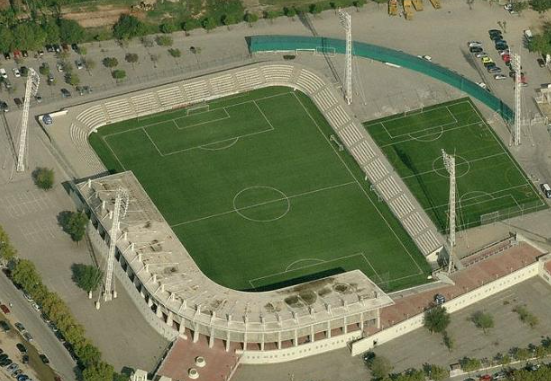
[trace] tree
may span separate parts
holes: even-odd
[[[14,45],[14,39],[12,31],[6,26],[0,25],[0,51],[5,52],[11,51]]]
[[[78,264],[73,264],[71,267],[73,275],[72,276],[73,281],[77,284],[77,286],[87,292],[91,292],[96,291],[98,287],[103,276],[103,272],[98,267],[90,265]]]
[[[206,17],[201,23],[202,26],[207,32],[213,29],[217,26],[216,23],[215,19],[212,17]]]
[[[354,0],[352,4],[353,4],[353,6],[357,8],[358,12],[360,10],[358,9],[362,7],[366,4],[366,0]]]
[[[118,21],[113,27],[113,36],[120,40],[126,40],[145,35],[147,32],[147,26],[135,17],[130,15],[121,15]]]
[[[84,40],[84,36],[85,34],[84,30],[77,22],[73,20],[63,19],[59,19],[58,23],[59,29],[59,36],[62,42],[69,44],[78,43]]]
[[[532,356],[531,355],[530,351],[526,348],[516,348],[513,352],[514,357],[518,360],[520,361],[524,361],[530,358]]]
[[[310,4],[308,10],[309,8],[309,12],[314,15],[320,14],[322,10],[320,6],[318,4],[314,3],[315,4]]]
[[[181,53],[180,49],[176,49],[170,48],[172,49],[168,49],[169,54],[173,57],[176,58],[177,58],[181,57]]]
[[[483,311],[476,311],[471,315],[470,320],[474,323],[477,328],[482,329],[485,334],[486,332],[494,326],[493,316],[492,315],[488,313],[484,313]]]
[[[55,21],[50,19],[42,26],[46,35],[45,40],[46,44],[51,44],[58,43],[60,40],[60,32],[59,27]]]
[[[53,169],[43,167],[39,167],[35,169],[32,175],[36,186],[41,189],[48,190],[52,188],[54,183],[54,173]]]
[[[424,374],[431,380],[436,381],[442,381],[448,378],[449,376],[449,371],[446,369],[437,365],[431,364],[424,364],[423,367]]]
[[[537,11],[538,13],[542,13],[551,8],[551,1],[549,0],[530,0],[530,5],[534,11]]]
[[[464,358],[460,360],[461,368],[462,366],[463,371],[468,372],[474,371],[480,369],[482,365],[480,361],[480,360],[472,358],[464,357]]]
[[[72,86],[76,86],[80,84],[80,79],[78,75],[74,73],[68,73],[65,78],[67,83],[68,84]]]
[[[133,64],[138,62],[139,58],[138,54],[134,53],[127,53],[125,56],[126,63],[127,62]]]
[[[514,1],[510,4],[512,4],[512,10],[520,14],[523,11],[528,8],[529,4],[527,1],[520,1],[516,0],[518,1]]]
[[[428,330],[432,332],[441,333],[445,331],[450,322],[450,317],[445,308],[440,306],[429,309],[424,316],[424,325]]]
[[[13,28],[12,32],[14,40],[13,41],[13,47],[22,50],[38,50],[44,45],[46,37],[46,33],[39,24],[28,22],[25,22],[18,24]]]
[[[223,15],[221,19],[222,23],[228,27],[228,30],[230,26],[237,23],[237,19],[235,15],[231,14],[227,15]]]
[[[118,60],[114,57],[107,57],[102,60],[103,65],[108,68],[112,68],[118,66]]]
[[[31,261],[24,259],[19,259],[15,264],[11,272],[13,281],[17,284],[21,286],[24,290],[28,292],[34,288],[37,284],[41,282],[40,277],[37,271],[35,265]]]
[[[126,72],[123,70],[114,70],[112,73],[112,77],[118,81],[118,80],[122,80],[122,79],[126,78]]]
[[[538,52],[545,55],[551,52],[551,41],[547,32],[542,33],[534,35],[528,43],[528,47],[529,51],[534,52]]]
[[[294,7],[285,7],[283,10],[285,16],[286,16],[290,18],[294,18],[295,17],[297,13]]]
[[[381,378],[385,377],[392,371],[393,367],[391,363],[387,358],[380,356],[375,356],[369,361],[368,366],[374,378]]]
[[[194,29],[200,28],[201,27],[201,23],[198,20],[194,19],[190,19],[185,21],[184,21],[181,26],[184,31],[188,32]]]
[[[85,367],[89,367],[94,365],[101,361],[101,353],[98,348],[86,341],[76,349],[76,353],[80,361]]]
[[[529,312],[524,306],[517,306],[512,310],[517,313],[518,313],[520,319],[523,323],[527,324],[531,327],[529,328],[534,328],[539,322],[538,318],[534,315]]]
[[[162,33],[169,34],[175,32],[178,28],[176,24],[171,20],[170,20],[163,22],[160,26],[160,30]]]
[[[112,381],[114,372],[113,368],[110,364],[100,361],[88,367],[83,371],[82,376],[82,381]]]
[[[270,23],[273,23],[273,20],[279,16],[279,15],[276,11],[270,10],[264,12],[264,18],[270,21]]]
[[[50,68],[48,64],[47,63],[43,63],[39,68],[39,73],[45,76],[48,76],[50,73]]]
[[[8,234],[4,231],[2,227],[0,225],[0,258],[5,261],[11,261],[16,257],[17,253],[17,252],[13,246],[11,245],[10,240]]]
[[[156,39],[156,43],[160,46],[172,46],[173,42],[173,40],[171,36],[163,35],[162,36],[158,36]]]
[[[258,21],[258,17],[256,14],[250,13],[247,12],[244,16],[244,21],[248,23],[249,23],[249,25]]]
[[[88,222],[88,217],[82,211],[76,212],[66,212],[61,212],[58,218],[65,232],[66,232],[71,236],[72,240],[76,242],[80,242],[84,237],[86,231],[86,227]]]

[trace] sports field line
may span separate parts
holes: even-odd
[[[316,258],[304,258],[304,260],[320,261],[314,264],[301,266],[296,268],[279,272],[264,276],[251,279],[248,281],[252,288],[256,288],[254,282],[261,280],[267,279],[294,272],[301,270],[307,269],[326,264],[361,256],[371,268],[375,271],[365,256],[363,252],[353,254],[327,260]],[[376,272],[374,273],[378,276]]]
[[[458,123],[458,121],[455,116],[449,109],[446,105],[445,107],[449,114],[453,119],[453,122],[446,123],[442,124],[432,127],[420,130],[415,131],[414,133],[421,132],[428,130],[439,128],[443,130],[445,126],[456,124]],[[390,132],[386,127],[385,124],[387,122],[380,122],[384,129],[391,139],[394,139],[399,138],[403,136],[411,136],[411,132],[404,133],[396,135],[393,136]],[[431,121],[429,120],[425,122],[428,124]],[[426,112],[429,112],[433,110],[430,110]],[[438,118],[433,118],[436,119],[440,119]]]
[[[111,152],[124,171],[128,171],[127,170],[120,159],[119,158],[108,142],[106,138],[104,136],[100,136],[100,137],[104,143]]]
[[[501,152],[483,157],[477,159],[467,160],[458,164],[456,164],[456,168],[467,164],[470,166],[471,163],[473,163],[491,158],[499,156],[506,154],[505,152]],[[442,167],[433,168],[430,170],[407,176],[403,176],[402,179],[408,179],[428,174],[434,173],[435,171],[436,170],[445,169],[444,165],[440,166]],[[421,162],[418,164],[421,164],[429,161],[424,161],[426,162]],[[462,159],[463,157],[468,155],[461,155]],[[471,152],[477,151],[479,150],[474,150],[472,151],[468,151]],[[433,161],[434,163],[434,158]]]
[[[417,115],[421,113],[427,112],[440,109],[445,107],[459,105],[465,103],[469,103],[469,101],[467,100],[462,100],[462,101],[448,105],[442,106],[442,105],[426,110],[424,108],[420,111],[418,110],[413,110],[417,112],[410,114],[403,115],[399,115],[392,118],[387,119],[383,122],[388,122],[406,118],[413,115]],[[369,128],[369,124],[368,122],[368,126]]]
[[[361,185],[351,170],[336,150],[334,146],[321,129],[319,125],[295,93],[294,95],[306,113],[315,125],[320,133],[334,152],[355,182],[378,213],[381,218],[385,223],[387,227],[392,233],[396,239],[398,241],[420,272],[422,272],[421,268],[407,248],[379,209],[377,205],[371,199],[366,191]]]
[[[513,195],[509,193],[501,195],[496,195],[499,193],[517,188],[524,187],[525,183],[517,186],[506,188],[505,189],[490,193],[491,192],[479,191],[484,193],[488,196],[492,197],[492,200],[494,200],[510,196],[513,197]],[[444,204],[439,205],[431,207],[425,208],[423,209],[427,211],[439,209],[444,207],[447,208],[449,204]],[[461,200],[463,204],[466,201],[474,200],[482,196],[474,196]],[[486,202],[487,201],[481,201],[479,202],[469,203],[465,205],[466,207],[473,206]],[[459,199],[462,197],[460,196],[457,198]],[[514,202],[518,205],[516,201]]]
[[[309,191],[289,196],[283,197],[260,203],[250,205],[245,207],[239,208],[234,208],[230,210],[223,212],[207,216],[192,220],[186,221],[171,225],[171,228],[193,223],[234,213],[238,211],[242,211],[250,209],[257,207],[271,204],[276,202],[288,200],[300,197],[338,188],[348,186],[354,184],[354,182],[347,182],[349,183],[344,183],[330,186]]]
[[[418,137],[413,137],[409,136],[411,137],[407,139],[403,139],[389,143],[380,145],[381,149],[382,148],[399,144],[415,140],[416,141],[417,141],[424,136]],[[443,129],[443,133],[469,127],[480,124],[482,121],[480,120],[473,123],[466,124],[455,127]],[[429,129],[416,131],[419,132],[424,132],[434,128]],[[488,127],[484,122],[484,127],[488,129]],[[433,135],[432,134],[432,133],[427,134],[427,136]]]
[[[162,157],[163,155],[159,148],[149,134],[145,128],[142,128],[143,131],[147,137],[153,145],[157,151],[160,156]]]
[[[234,106],[226,106],[228,107],[224,107],[220,108],[225,112],[226,116],[219,118],[207,121],[193,124],[181,127],[175,122],[180,119],[184,119],[186,117],[181,117],[174,119],[170,119],[178,130],[183,130],[196,127],[210,123],[226,120],[231,118],[231,117],[226,109],[227,108],[232,107]],[[153,125],[149,125],[144,127],[145,128],[151,127]],[[206,111],[208,112],[201,113],[204,114],[209,112],[211,111]],[[220,109],[215,109],[218,110]]]
[[[491,132],[493,137],[502,148],[507,154],[510,159],[521,175],[525,180],[535,194],[538,199],[543,202],[540,196],[538,190],[534,186],[528,179],[526,175],[517,162],[513,157],[509,150],[506,148],[504,144],[493,130]],[[490,129],[490,126],[486,122],[483,117],[480,113],[478,109],[474,108],[472,104],[470,104],[471,107],[488,128]]]

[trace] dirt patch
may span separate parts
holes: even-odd
[[[79,23],[83,28],[94,28],[114,25],[118,20],[121,15],[131,13],[135,16],[141,18],[139,14],[140,12],[131,11],[130,7],[124,6],[101,5],[93,8],[93,10],[89,9],[75,10],[74,8],[70,10],[62,10],[63,16],[64,18],[73,20]]]
[[[0,0],[0,10],[8,9],[10,7],[10,3],[9,0]]]

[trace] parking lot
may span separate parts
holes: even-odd
[[[55,381],[55,373],[49,366],[49,359],[34,346],[34,341],[30,342],[23,337],[25,333],[29,334],[24,325],[7,315],[0,313],[0,374],[5,375],[1,378],[11,376],[14,380],[21,381],[30,381],[34,380]]]

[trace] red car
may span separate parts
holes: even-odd
[[[510,54],[505,54],[501,56],[501,57],[505,63],[506,63],[510,62],[511,58]]]
[[[10,314],[11,312],[7,305],[2,304],[1,303],[0,308],[4,314]]]
[[[486,375],[480,376],[479,380],[482,381],[492,381],[493,379],[493,377],[491,375],[487,374]]]

